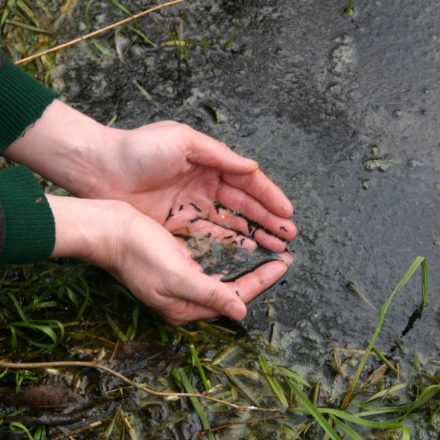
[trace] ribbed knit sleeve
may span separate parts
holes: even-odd
[[[33,123],[40,118],[46,108],[55,98],[56,94],[45,87],[13,63],[6,59],[5,55],[0,50],[0,154]]]
[[[55,222],[49,204],[40,186],[35,179],[31,171],[24,166],[17,166],[0,171],[0,205],[2,209],[4,220],[3,239],[3,245],[0,251],[0,265],[12,263],[30,263],[45,260],[51,255],[55,244]]]
[[[0,202],[0,254],[2,250],[4,245],[5,231],[5,220],[3,207]]]
[[[29,169],[20,166],[6,169],[0,171],[0,265],[11,263],[27,263],[40,261],[48,258],[52,253],[55,242],[55,227],[53,215],[48,202],[40,186]],[[45,87],[7,59],[0,50],[0,154],[6,150],[25,130],[41,117],[45,109],[55,98],[56,94]]]

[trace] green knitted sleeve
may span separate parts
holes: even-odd
[[[33,123],[40,118],[46,108],[55,98],[56,94],[45,87],[21,69],[5,58],[5,56],[0,50],[0,154]]]
[[[0,250],[0,265],[12,263],[30,263],[47,259],[52,253],[55,243],[55,222],[49,204],[40,186],[35,179],[31,171],[24,166],[17,166],[0,171],[0,203],[4,220],[3,241],[3,246]]]
[[[55,224],[51,209],[43,192],[30,170],[24,167],[14,167],[0,171],[0,264],[36,262],[48,258],[52,253],[55,242]],[[30,125],[40,118],[47,107],[57,95],[45,87],[7,59],[0,50],[0,154],[6,150]]]

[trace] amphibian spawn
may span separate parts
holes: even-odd
[[[200,264],[204,273],[211,275],[220,274],[222,281],[232,281],[250,272],[265,263],[279,259],[279,254],[258,246],[255,250],[251,250],[237,246],[242,240],[232,242],[233,245],[222,244],[212,238],[208,235],[194,235],[186,240],[186,244],[191,252],[192,258]]]

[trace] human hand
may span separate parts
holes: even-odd
[[[184,125],[171,122],[153,124],[133,130],[109,129],[56,99],[46,110],[41,118],[8,148],[6,156],[29,167],[43,176],[81,197],[115,199],[125,201],[167,228],[171,233],[184,236],[205,234],[225,244],[255,247],[254,239],[263,246],[277,252],[283,252],[287,242],[296,236],[296,228],[289,219],[294,209],[282,191],[259,170],[257,163],[242,158],[217,141]],[[148,301],[149,290],[138,286],[137,280],[127,275],[132,273],[131,267],[124,268],[123,261],[119,265],[110,262],[118,260],[113,243],[97,248],[107,250],[100,258],[96,257],[94,246],[81,246],[75,254],[70,240],[64,241],[71,244],[60,254],[58,225],[56,255],[76,256],[101,266],[112,272],[146,303],[159,308],[165,304]],[[231,284],[237,286],[243,302],[248,302],[275,282],[286,272],[286,264],[291,264],[291,256],[282,253],[282,261],[269,262]],[[160,310],[171,322],[207,317],[221,312],[237,320],[241,315],[228,313],[217,305],[206,308],[202,299],[195,307],[186,296],[178,305],[180,313],[185,308],[188,316],[170,316]],[[107,215],[102,208],[92,220],[99,220],[99,228],[108,231],[105,243],[111,235],[107,226],[115,226],[116,222],[107,222]],[[176,238],[158,228],[158,237],[176,244],[165,248],[186,252]],[[226,292],[224,284],[214,279],[216,288],[204,292],[207,301]],[[71,229],[79,232],[85,242],[84,231],[88,230],[87,224],[80,228],[71,222]],[[138,242],[132,237],[133,254],[143,251],[134,245],[147,246],[147,242]],[[172,252],[164,252],[168,263],[173,262]],[[147,264],[150,258],[139,258],[138,264]],[[140,212],[130,209],[136,219]],[[152,275],[151,271],[146,266],[141,269]],[[164,279],[167,289],[173,287]],[[128,223],[120,230],[128,231]],[[230,292],[224,299],[231,299]],[[165,269],[158,274],[166,275]],[[238,213],[250,219],[251,223]],[[56,216],[62,217],[60,210]],[[222,208],[216,201],[228,209]],[[126,254],[130,252],[128,244]]]
[[[145,216],[129,205],[121,201],[76,199],[72,197],[47,196],[55,218],[56,228],[56,242],[53,257],[76,257],[90,262],[108,271],[127,286],[141,301],[158,312],[171,324],[181,324],[189,320],[210,318],[223,314],[233,319],[242,319],[246,313],[245,303],[250,301],[277,281],[286,271],[291,258],[287,253],[281,254],[281,260],[266,264],[233,282],[224,283],[201,272],[201,267],[191,258],[190,251],[182,241],[173,236],[157,222]],[[252,246],[251,239],[247,245]]]
[[[106,153],[97,169],[99,177],[93,187],[85,188],[79,195],[94,198],[107,198],[124,200],[161,224],[174,234],[192,235],[208,231],[220,240],[231,235],[231,229],[245,235],[253,237],[260,245],[277,252],[285,251],[287,241],[292,240],[297,234],[296,228],[289,218],[293,213],[293,207],[280,188],[259,170],[255,161],[241,157],[222,143],[187,126],[173,121],[163,121],[131,130],[114,130],[107,132]],[[235,241],[235,236],[228,242]]]

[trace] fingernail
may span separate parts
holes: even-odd
[[[255,161],[255,160],[248,158],[243,157],[244,161],[245,162],[249,165],[256,166],[258,167],[258,162]]]
[[[230,301],[232,302],[227,303],[225,307],[225,315],[231,318],[236,320],[240,320],[244,318],[246,315],[246,307],[243,303],[235,301]]]

